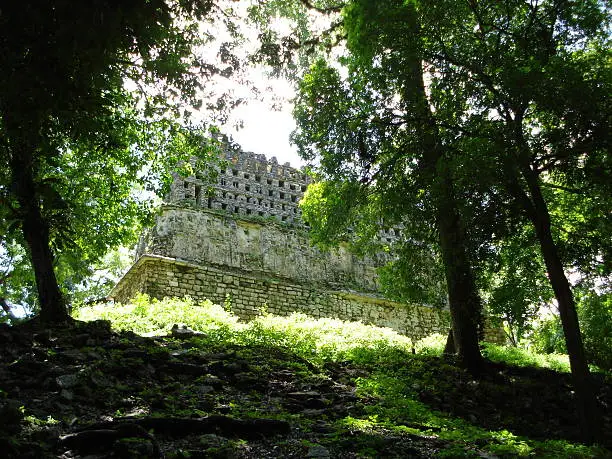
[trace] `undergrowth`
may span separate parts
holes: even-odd
[[[523,367],[531,367],[548,368],[556,371],[570,373],[569,357],[565,354],[539,354],[526,349],[508,346],[501,346],[490,343],[483,343],[483,353],[486,358],[494,362],[500,362]]]
[[[165,299],[161,301],[139,294],[130,304],[98,305],[77,311],[76,318],[84,321],[99,319],[109,320],[115,329],[151,336],[169,333],[174,324],[184,324],[193,330],[206,333],[203,340],[213,344],[228,344],[250,346],[269,346],[286,348],[317,365],[330,361],[350,360],[360,363],[371,363],[381,360],[388,360],[398,353],[409,353],[414,346],[422,350],[425,344],[415,343],[391,329],[372,326],[360,323],[327,318],[315,320],[305,314],[295,313],[285,318],[264,313],[249,322],[244,322],[224,307],[205,301],[196,304],[190,299]]]
[[[502,457],[605,457],[609,452],[598,447],[590,447],[561,440],[538,441],[503,430],[488,430],[464,419],[437,411],[418,399],[418,391],[424,388],[441,391],[457,390],[452,382],[465,376],[459,368],[437,357],[441,354],[445,339],[443,335],[434,335],[415,342],[390,329],[334,319],[314,319],[298,312],[286,317],[273,316],[262,311],[260,316],[249,322],[244,322],[223,307],[207,301],[196,304],[190,299],[151,300],[145,295],[139,295],[129,304],[101,305],[80,309],[75,317],[82,320],[106,319],[110,321],[115,329],[150,335],[168,334],[174,324],[181,323],[204,334],[197,339],[202,346],[266,347],[287,350],[321,369],[328,365],[349,363],[369,370],[356,379],[358,396],[376,401],[366,407],[366,415],[358,419],[348,416],[335,423],[340,436],[345,432],[371,439],[382,432],[436,437],[448,443],[439,455],[447,457],[481,457],[492,454]],[[568,371],[567,356],[544,356],[517,349],[486,344],[482,352],[489,360],[519,366],[544,367],[563,372]],[[376,456],[375,448],[370,456]]]

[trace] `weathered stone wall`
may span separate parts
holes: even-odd
[[[184,297],[188,295],[197,300],[210,299],[213,303],[223,304],[226,298],[230,298],[232,311],[240,317],[247,320],[256,317],[264,308],[270,313],[278,315],[288,315],[294,312],[302,312],[316,318],[327,317],[356,321],[391,328],[416,340],[435,332],[446,333],[449,327],[448,311],[417,305],[395,303],[375,296],[356,292],[323,290],[263,276],[250,272],[230,271],[157,256],[143,256],[132,268],[123,282],[112,292],[115,301],[126,301],[134,294],[131,284],[140,284],[140,291],[160,299],[166,296]]]
[[[269,162],[265,156],[237,151],[226,151],[223,155],[221,165],[217,169],[218,176],[215,183],[209,183],[205,176],[201,178],[198,174],[184,178],[175,177],[170,194],[165,201],[169,203],[183,203],[191,200],[196,207],[222,211],[237,217],[268,217],[287,224],[303,226],[298,205],[311,179],[304,173],[289,166],[289,162],[281,166],[273,157]]]
[[[312,180],[306,173],[291,167],[288,162],[281,166],[273,156],[270,161],[263,155],[237,151],[227,151],[222,154],[221,166],[216,167],[217,177],[213,183],[204,174],[197,174],[184,178],[176,176],[165,202],[183,207],[188,206],[192,208],[213,210],[241,219],[266,219],[282,223],[287,226],[303,228],[308,226],[301,218],[299,203]],[[381,228],[378,236],[382,242],[393,243],[399,239],[401,231],[397,228]]]
[[[272,222],[260,222],[235,218],[205,209],[190,209],[174,206],[165,206],[157,219],[156,224],[139,248],[139,256],[145,254],[158,255],[188,261],[198,265],[217,267],[221,269],[236,269],[288,280],[297,283],[340,289],[350,289],[372,292],[377,291],[376,262],[372,259],[356,257],[343,247],[327,252],[322,252],[310,244],[306,230]]]
[[[382,327],[388,327],[415,340],[436,333],[446,334],[450,326],[450,319],[448,311],[420,305],[395,303],[374,295],[368,295],[358,292],[323,290],[250,273],[197,265],[165,257],[145,255],[139,259],[113,291],[112,296],[117,301],[128,301],[138,292],[146,293],[156,298],[189,296],[196,300],[208,299],[217,304],[223,304],[229,299],[233,313],[245,320],[255,319],[263,310],[276,315],[289,315],[294,312],[301,312],[316,318],[328,317],[361,322]],[[506,341],[502,329],[487,326],[484,339],[491,342],[502,343]]]

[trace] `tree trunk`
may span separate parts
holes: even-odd
[[[43,321],[49,323],[58,323],[67,321],[68,316],[64,300],[60,291],[53,267],[53,256],[50,248],[49,227],[42,214],[35,190],[34,176],[31,155],[17,151],[13,151],[13,156],[10,162],[12,176],[13,192],[19,204],[19,215],[21,220],[24,237],[30,252],[31,260],[34,271],[40,304],[40,316]]]
[[[577,313],[574,299],[569,282],[565,274],[551,231],[550,215],[539,184],[536,178],[528,171],[526,175],[529,188],[533,201],[534,211],[531,216],[552,287],[557,301],[566,343],[575,390],[577,395],[578,411],[584,442],[592,443],[602,439],[601,420],[596,397],[594,391],[581,337]]]
[[[416,53],[407,63],[403,96],[409,111],[413,112],[422,121],[416,126],[423,158],[424,181],[429,181],[436,210],[436,221],[447,286],[454,344],[460,364],[474,374],[481,372],[483,361],[478,342],[478,327],[481,311],[481,304],[467,250],[466,239],[453,185],[453,177],[444,154],[444,147],[440,139],[440,133],[425,90],[422,61]],[[419,32],[415,14],[413,17],[415,33]]]
[[[7,316],[11,322],[12,324],[17,319],[15,315],[12,312],[12,311],[5,298],[0,297],[0,306],[4,311]]]
[[[429,184],[436,213],[436,222],[447,285],[454,343],[461,365],[473,373],[481,372],[482,358],[478,344],[478,324],[481,306],[473,275],[459,209],[454,190],[452,172],[445,156],[445,146],[442,144],[438,125],[425,89],[423,61],[417,45],[410,53],[405,53],[405,68],[402,74],[402,98],[406,105],[406,113],[417,120],[414,125],[415,133],[419,140],[419,147],[422,158],[423,182]],[[414,37],[420,36],[419,15],[414,4],[410,4],[411,14],[407,14],[406,19]]]
[[[446,343],[443,352],[443,354],[448,355],[452,355],[456,353],[456,349],[454,341],[452,328],[451,328],[448,333]]]
[[[478,328],[481,305],[466,247],[464,234],[454,195],[450,173],[444,159],[440,157],[438,168],[436,205],[440,246],[444,263],[452,325],[452,333],[456,352],[462,365],[472,373],[476,374],[481,371],[483,363],[478,341]]]

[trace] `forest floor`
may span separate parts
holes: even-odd
[[[32,321],[15,327],[0,326],[0,457],[16,458],[77,457],[257,458],[464,457],[612,457],[610,449],[579,444],[579,428],[574,410],[574,397],[569,374],[546,369],[488,362],[484,374],[476,380],[447,359],[431,355],[407,352],[389,345],[366,346],[350,355],[339,353],[333,358],[309,358],[305,350],[262,329],[241,342],[178,326],[165,336],[142,336],[130,331],[114,331],[108,321],[77,322],[66,328],[44,329]],[[602,409],[607,444],[612,445],[612,380],[596,373],[596,390]]]

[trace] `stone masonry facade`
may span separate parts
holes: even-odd
[[[168,202],[190,202],[199,208],[221,211],[239,218],[270,218],[284,223],[302,226],[298,204],[311,180],[304,172],[291,168],[288,162],[281,166],[274,157],[269,162],[264,155],[235,151],[225,153],[221,166],[217,168],[218,176],[213,186],[215,191],[212,195],[206,192],[210,184],[205,177],[199,178],[197,174],[183,179],[177,178],[173,183]]]
[[[264,311],[278,315],[288,315],[294,312],[301,312],[313,317],[327,317],[356,321],[391,328],[414,339],[418,339],[437,332],[444,333],[450,325],[447,311],[418,305],[399,305],[379,297],[344,291],[323,290],[274,278],[262,278],[246,272],[231,272],[212,267],[198,265],[165,257],[145,255],[141,257],[115,292],[116,298],[129,298],[140,292],[145,292],[156,298],[189,296],[196,300],[210,299],[213,303],[222,304],[229,301],[232,311],[246,321],[256,317]]]
[[[137,249],[136,262],[110,293],[116,301],[125,302],[140,292],[159,298],[189,296],[196,300],[210,299],[214,303],[222,304],[229,300],[233,312],[245,320],[252,319],[265,310],[273,314],[286,315],[299,311],[316,318],[329,317],[356,321],[391,328],[416,340],[436,332],[446,334],[450,324],[448,311],[421,305],[395,303],[380,295],[375,268],[385,261],[385,256],[359,258],[342,246],[324,253],[310,244],[307,225],[302,221],[298,205],[311,179],[301,171],[291,168],[289,164],[279,165],[274,157],[268,161],[263,155],[227,150],[224,155],[213,183],[198,174],[186,178],[176,177],[154,227],[144,234]],[[487,341],[503,342],[503,331],[488,327],[485,333]],[[400,237],[399,231],[393,230],[380,231],[379,238],[391,244]]]

